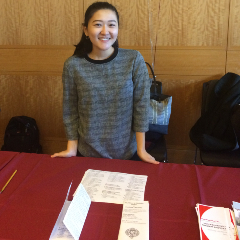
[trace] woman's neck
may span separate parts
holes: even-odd
[[[93,49],[91,53],[88,54],[88,57],[94,60],[104,60],[110,57],[114,52],[114,48],[113,47],[109,48],[109,49],[105,51],[99,50],[95,50]]]

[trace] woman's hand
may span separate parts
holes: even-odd
[[[150,155],[150,154],[146,152],[145,147],[145,132],[136,132],[137,149],[137,153],[139,157],[142,161],[154,164],[159,164],[159,162],[155,160],[155,158]]]
[[[137,153],[140,159],[145,162],[155,164],[159,164],[159,162],[155,160],[155,158],[150,155],[150,154],[145,151],[147,150],[142,150],[144,151],[138,151]]]
[[[77,154],[77,152],[78,140],[69,140],[67,145],[67,149],[64,151],[51,155],[52,158],[59,157],[69,157],[76,156]]]
[[[57,153],[53,153],[55,154],[51,155],[51,158],[60,157],[69,157],[76,156],[76,153],[72,152],[70,152],[67,150]]]

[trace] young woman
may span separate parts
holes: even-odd
[[[119,16],[115,7],[107,2],[96,2],[89,6],[85,14],[85,20],[83,24],[83,32],[81,40],[77,46],[73,56],[66,60],[63,71],[63,119],[68,140],[67,149],[59,153],[55,153],[52,157],[69,157],[79,155],[87,157],[122,159],[131,159],[136,151],[140,159],[146,162],[156,164],[160,163],[145,151],[145,133],[148,129],[148,114],[150,87],[149,75],[142,55],[137,51],[118,48],[118,40]]]

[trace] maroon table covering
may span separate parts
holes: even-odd
[[[9,153],[10,162],[0,171],[0,189],[4,185],[14,171],[18,170],[15,176],[0,196],[0,239],[10,240],[48,239],[62,207],[70,184],[73,180],[70,196],[75,191],[87,169],[92,169],[142,175],[148,175],[145,193],[145,200],[149,201],[150,207],[149,220],[150,240],[196,240],[200,239],[196,212],[195,208],[196,202],[209,205],[227,207],[231,208],[232,201],[240,201],[240,169],[164,163],[153,165],[142,162],[119,160],[74,157],[66,159],[59,158],[51,159],[49,155],[44,155],[21,153],[13,156]],[[98,203],[92,202],[80,239],[85,240],[110,240],[117,239],[121,220],[122,205],[105,203]],[[3,155],[0,151],[0,160]]]
[[[0,172],[14,157],[15,156],[20,153],[14,152],[1,151],[0,160]]]

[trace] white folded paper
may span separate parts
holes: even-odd
[[[64,218],[63,222],[75,240],[78,240],[80,236],[83,226],[89,210],[91,202],[91,200],[89,196],[84,188],[82,184],[81,183],[68,209]]]
[[[57,220],[57,221],[53,229],[52,233],[50,237],[50,240],[72,240],[74,239],[69,231],[65,225],[64,226],[63,220],[69,206],[71,202],[72,201],[65,201],[65,202]]]
[[[65,215],[71,202],[67,200],[68,198],[72,182],[69,187],[65,201],[61,211],[56,222],[51,234],[49,240],[72,240],[74,239],[64,224],[63,221]]]
[[[72,239],[78,240],[80,236],[85,220],[86,219],[91,202],[91,200],[89,196],[81,183],[80,185],[77,192],[72,201],[67,201],[68,197],[71,186],[71,184],[69,188],[65,202],[54,227],[50,237],[50,240],[74,240]]]
[[[138,240],[149,240],[149,202],[147,201],[125,201],[123,205],[122,217],[121,222],[118,240],[127,240],[131,239]]]

